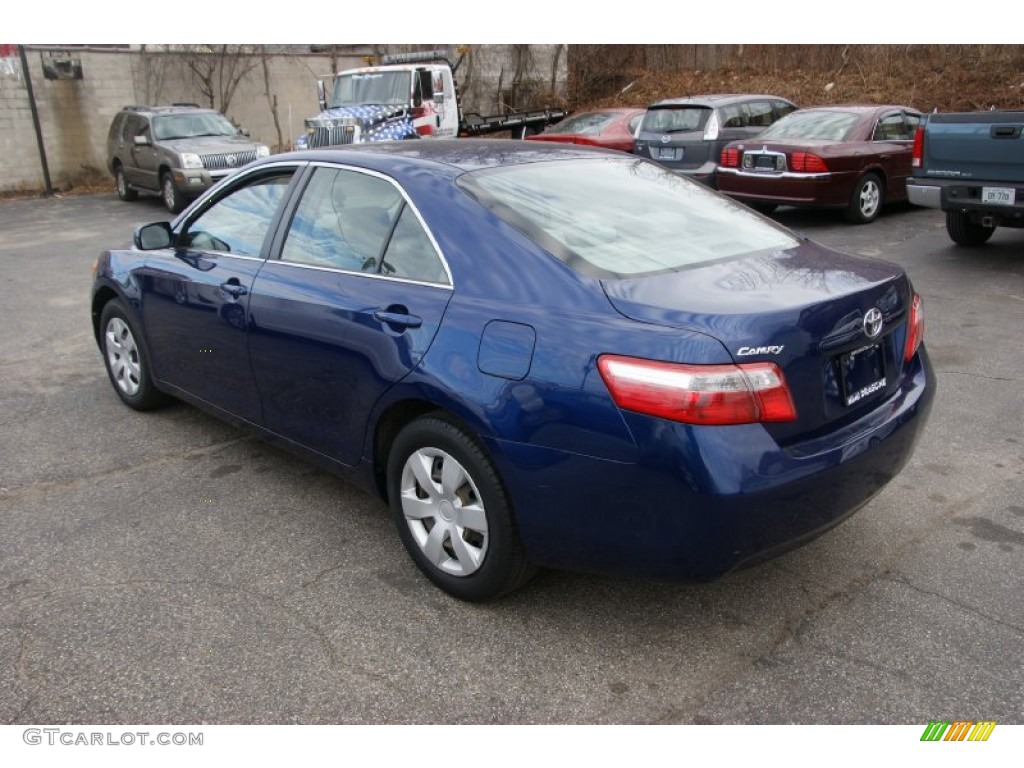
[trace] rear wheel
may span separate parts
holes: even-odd
[[[436,585],[457,598],[473,602],[490,600],[518,588],[532,576],[535,569],[527,562],[524,549],[516,531],[509,499],[493,466],[479,445],[457,426],[442,418],[427,416],[414,421],[402,430],[394,441],[388,461],[387,482],[391,509],[403,543],[419,569]]]
[[[772,213],[777,209],[778,205],[773,203],[759,202],[748,202],[747,205],[754,210],[764,215],[768,215]]]
[[[137,199],[138,195],[137,191],[131,188],[127,181],[122,167],[118,165],[115,170],[116,186],[118,197],[123,201],[133,201]]]
[[[990,239],[995,230],[996,226],[987,226],[971,220],[968,213],[961,211],[946,211],[946,228],[951,239],[959,245],[970,246],[982,245]]]
[[[172,176],[169,172],[164,172],[161,178],[161,195],[167,209],[172,213],[179,213],[185,206],[185,202],[183,197],[177,189]]]
[[[879,216],[884,199],[884,188],[878,175],[873,173],[867,173],[859,180],[852,194],[846,213],[847,219],[854,223],[863,224],[872,222]]]

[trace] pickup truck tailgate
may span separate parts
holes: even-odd
[[[1019,111],[954,114],[934,114],[929,116],[924,149],[924,176],[929,178],[974,179],[996,182],[1019,183],[1024,177],[1024,112]]]

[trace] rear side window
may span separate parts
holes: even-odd
[[[680,270],[701,264],[763,251],[791,248],[799,243],[789,232],[752,213],[749,209],[653,163],[637,159],[597,158],[590,160],[531,163],[472,172],[459,177],[458,184],[475,199],[547,251],[579,272],[597,277],[627,277]]]
[[[281,255],[284,261],[435,283],[449,283],[441,258],[413,209],[406,201],[395,185],[377,176],[344,169],[318,167],[306,188],[290,225]]]
[[[674,132],[698,131],[703,129],[712,112],[711,108],[696,106],[667,106],[663,107],[651,107],[646,113],[641,128],[641,132],[669,133]]]
[[[751,127],[766,127],[770,125],[774,122],[774,117],[772,107],[770,103],[766,101],[751,102],[747,105],[748,119],[748,125]]]
[[[745,127],[747,123],[746,117],[744,113],[744,105],[740,104],[722,106],[719,110],[719,118],[722,129],[740,128]]]

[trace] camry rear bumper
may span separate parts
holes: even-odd
[[[934,393],[933,373],[923,348],[903,386],[867,416],[837,433],[783,449],[778,446],[761,426],[691,427],[627,413],[633,434],[645,434],[639,463],[616,462],[501,441],[490,441],[488,446],[511,490],[521,536],[531,559],[539,565],[563,569],[623,573],[673,581],[709,580],[775,556],[815,538],[869,502],[905,465],[927,417]]]

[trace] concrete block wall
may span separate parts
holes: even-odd
[[[63,50],[30,46],[26,51],[52,182],[56,188],[66,187],[95,171],[106,172],[106,136],[113,117],[125,104],[166,104],[178,101],[207,104],[180,56],[158,50],[67,49],[70,55],[81,60],[83,80],[45,80],[42,59]],[[0,191],[43,190],[44,181],[23,73],[17,57],[3,59],[0,69]],[[281,52],[268,59],[270,93],[277,96],[278,112],[285,149],[303,131],[303,119],[318,113],[315,79],[332,71],[331,56]],[[243,77],[225,113],[257,140],[274,147],[278,142],[262,67],[259,63]],[[510,83],[512,62],[504,62],[513,46],[474,46],[473,86],[462,94],[465,111],[494,112],[497,81],[502,72],[506,86]],[[549,82],[554,46],[530,46],[529,59],[537,70],[532,76],[539,82]],[[333,60],[337,70],[365,65],[358,55],[337,55]],[[557,87],[564,93],[566,52],[562,51]]]

